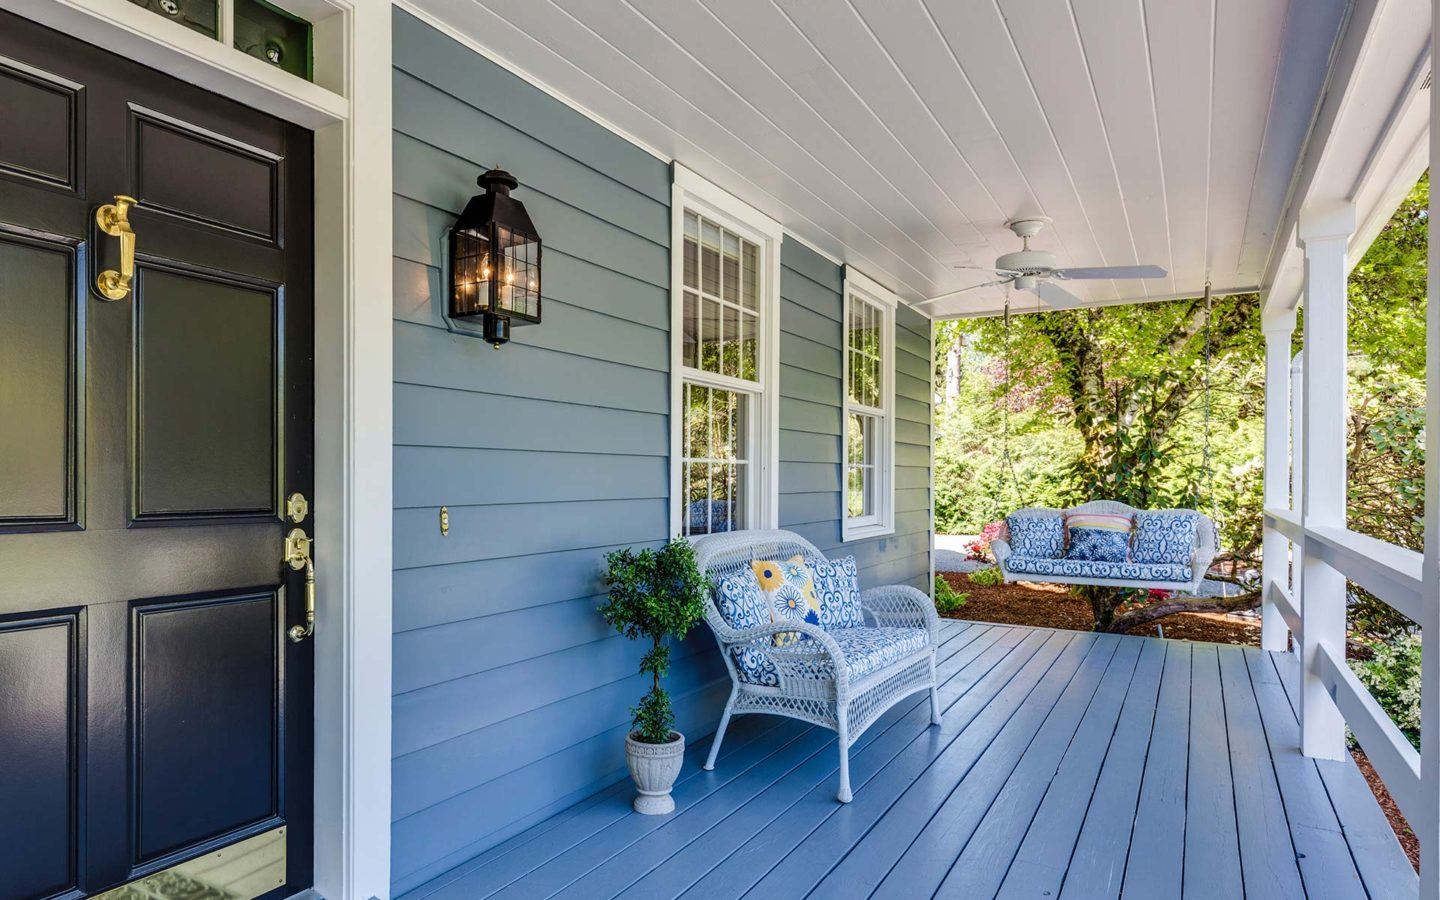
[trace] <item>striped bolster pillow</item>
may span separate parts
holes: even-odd
[[[1086,513],[1067,516],[1065,522],[1068,529],[1084,528],[1127,533],[1132,530],[1132,520],[1129,515],[1121,514],[1109,514]]]

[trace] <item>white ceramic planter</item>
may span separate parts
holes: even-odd
[[[684,736],[677,732],[672,732],[674,739],[666,744],[654,744],[638,741],[633,734],[627,736],[626,751],[628,767],[639,791],[632,805],[637,812],[649,815],[663,815],[674,811],[675,805],[670,793],[682,766],[685,746]]]

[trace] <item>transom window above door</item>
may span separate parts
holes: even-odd
[[[671,533],[684,536],[775,526],[778,505],[778,337],[779,249],[783,236],[778,224],[676,164],[672,212],[672,328]]]

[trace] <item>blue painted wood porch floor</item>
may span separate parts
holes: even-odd
[[[1414,897],[1416,877],[1353,761],[1313,761],[1299,755],[1295,658],[1249,648],[947,621],[939,656],[945,725],[931,729],[925,694],[900,702],[852,747],[853,803],[835,802],[837,758],[832,733],[788,720],[756,715],[735,721],[714,772],[700,770],[708,739],[689,749],[670,817],[632,814],[628,780],[535,826],[407,895],[407,900],[497,897],[785,898],[814,897],[1199,898]]]

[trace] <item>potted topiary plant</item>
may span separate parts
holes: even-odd
[[[633,728],[626,740],[627,764],[639,791],[632,806],[642,814],[667,814],[675,808],[670,792],[682,766],[685,737],[674,729],[674,714],[669,696],[661,682],[669,667],[669,647],[664,642],[667,637],[682,638],[704,615],[706,592],[712,587],[709,579],[697,566],[692,546],[681,538],[658,549],[623,549],[606,554],[605,582],[610,595],[600,611],[605,620],[630,640],[648,638],[653,644],[641,659],[640,672],[651,676],[652,688],[631,711]]]

